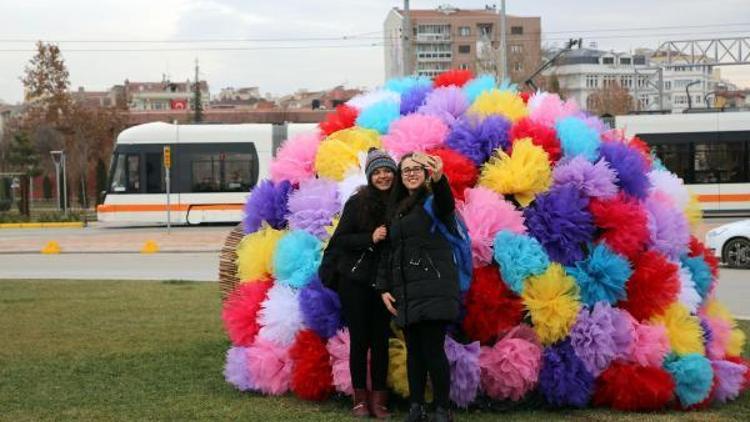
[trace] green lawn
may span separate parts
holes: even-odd
[[[304,402],[292,397],[272,398],[238,392],[224,382],[222,372],[227,343],[221,327],[218,285],[210,283],[89,281],[0,281],[0,421],[63,420],[229,420],[262,421],[297,420],[333,421],[346,420],[348,403],[342,399],[319,404]],[[584,421],[750,420],[750,393],[736,401],[708,411],[684,413],[624,414],[603,409],[547,412],[527,408],[513,411],[458,413],[457,420],[485,421],[496,420],[535,420],[554,419]],[[750,323],[741,325],[750,334]]]

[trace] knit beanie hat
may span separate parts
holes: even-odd
[[[372,175],[376,169],[383,167],[390,169],[395,174],[397,169],[397,164],[386,152],[376,148],[372,148],[368,151],[365,172],[369,184]]]

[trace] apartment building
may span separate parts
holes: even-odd
[[[549,76],[553,74],[557,77],[562,93],[568,98],[575,100],[579,107],[586,109],[592,108],[592,94],[601,89],[617,85],[628,90],[631,96],[637,101],[636,108],[640,110],[670,110],[680,112],[687,108],[705,108],[713,106],[713,93],[717,86],[722,83],[718,69],[710,65],[691,67],[675,65],[666,66],[658,56],[653,56],[649,50],[639,50],[634,53],[599,50],[593,47],[574,49],[567,53],[549,70],[545,74]]]
[[[501,17],[497,10],[490,7],[483,9],[461,9],[449,6],[442,6],[435,9],[410,9],[412,33],[409,39],[411,57],[404,59],[402,36],[405,26],[404,10],[396,8],[389,11],[384,23],[385,61],[386,78],[403,76],[405,72],[405,60],[409,60],[410,67],[418,75],[432,77],[448,69],[467,69],[477,73],[492,73],[500,76],[500,36]],[[506,48],[505,52],[510,79],[515,82],[522,82],[541,62],[541,17],[525,17],[506,15]]]

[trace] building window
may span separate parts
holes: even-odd
[[[512,26],[511,29],[511,35],[523,35],[523,27],[521,26]]]
[[[470,52],[470,45],[459,45],[458,48],[458,53],[463,54],[469,54]]]
[[[633,76],[631,75],[624,75],[620,77],[620,85],[625,88],[632,88],[633,86]]]
[[[516,54],[522,54],[523,52],[523,46],[521,45],[511,45],[511,53]]]
[[[515,62],[513,66],[513,71],[516,72],[522,72],[523,70],[523,63],[521,62]]]
[[[671,85],[671,81],[666,81],[665,80],[664,85],[665,90],[671,90],[672,86]]]
[[[470,36],[471,34],[471,32],[470,27],[466,26],[461,26],[463,27],[459,27],[459,36]]]
[[[586,75],[586,87],[589,88],[598,88],[599,83],[598,82],[598,76],[596,75]]]
[[[477,26],[478,30],[478,34],[481,36],[491,36],[492,32],[492,24],[478,24]]]
[[[632,61],[630,57],[621,57],[620,60],[620,65],[631,65]]]
[[[603,57],[602,59],[602,63],[605,64],[614,64],[614,57]]]
[[[469,70],[469,64],[465,63],[459,65],[459,69],[464,70]]]
[[[616,79],[615,75],[607,75],[603,76],[602,86],[605,87],[612,87],[615,85]]]
[[[678,105],[683,105],[687,104],[687,96],[685,95],[675,95],[673,98],[673,104]]]

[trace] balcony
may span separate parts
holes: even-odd
[[[432,62],[452,62],[452,53],[448,52],[444,53],[417,53],[417,62],[423,62],[427,63]]]
[[[416,36],[416,43],[425,43],[446,42],[451,42],[451,35],[448,33],[418,33]]]

